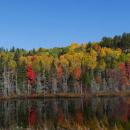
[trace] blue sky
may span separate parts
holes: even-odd
[[[48,48],[55,47],[59,47],[68,45],[73,42],[77,42],[79,43],[91,41],[99,41],[104,36],[112,36],[121,34],[124,32],[130,32],[130,0],[0,0],[0,46],[7,48],[9,48],[13,46],[21,48],[29,49],[41,47]]]

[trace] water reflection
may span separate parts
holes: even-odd
[[[0,128],[6,129],[10,129],[27,128],[34,129],[39,128],[37,129],[54,130],[59,130],[72,128],[76,129],[78,125],[79,126],[83,126],[87,128],[91,128],[98,127],[93,124],[98,125],[97,121],[101,123],[100,121],[102,121],[106,123],[109,128],[114,126],[116,124],[118,125],[119,123],[123,125],[122,127],[123,127],[130,129],[129,121],[130,117],[130,98],[128,97],[123,98],[117,97],[114,98],[100,98],[82,99],[84,98],[78,99],[45,99],[25,100],[0,101]]]

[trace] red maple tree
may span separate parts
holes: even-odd
[[[81,75],[81,68],[79,66],[75,68],[74,73],[75,76],[77,80],[79,80]]]
[[[57,73],[59,81],[60,80],[62,76],[63,70],[61,64],[58,64]]]
[[[126,69],[128,76],[129,80],[130,78],[130,62],[129,60],[126,64]]]
[[[30,64],[27,68],[27,78],[30,84],[33,84],[34,83],[36,78],[36,74],[33,70],[31,65]]]
[[[121,83],[127,85],[128,87],[129,83],[128,76],[128,72],[126,66],[126,64],[125,63],[121,63],[120,65],[119,63],[119,67],[121,76]]]

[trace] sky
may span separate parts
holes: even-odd
[[[82,43],[92,41],[100,41],[103,36],[111,37],[115,35],[120,35],[124,32],[130,32],[130,0],[0,0],[0,47],[9,48],[13,46],[17,48],[21,48],[28,49],[43,47],[44,48],[61,47],[66,46],[74,42]]]

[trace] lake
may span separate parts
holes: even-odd
[[[66,98],[67,99],[62,98],[58,99],[58,98],[33,99],[25,100],[18,100],[0,101],[0,129],[9,130],[63,130],[99,130],[103,129],[101,130],[130,130],[130,98],[128,97],[95,97],[93,98],[86,99],[82,98],[76,98],[72,99]]]

